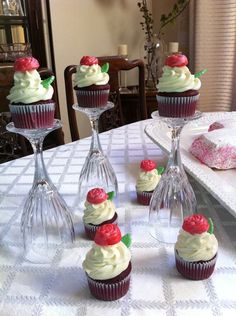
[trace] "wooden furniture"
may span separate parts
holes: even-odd
[[[124,92],[120,93],[121,100],[123,107],[124,108],[126,112],[125,116],[126,120],[126,123],[130,123],[134,122],[135,113],[137,105],[139,101],[138,94],[138,87],[131,86],[127,86],[128,90]],[[146,103],[147,111],[147,117],[151,119],[151,114],[152,112],[157,110],[158,106],[156,96],[157,92],[153,90],[145,90]]]
[[[7,132],[5,127],[11,120],[11,116],[9,110],[9,102],[6,98],[13,84],[13,79],[14,71],[13,64],[1,65],[0,63],[0,139],[0,163],[4,161],[10,160],[19,157],[32,153],[31,148],[25,138]],[[51,133],[45,138],[44,147],[46,149],[54,147],[60,145],[64,144],[64,136],[61,128]],[[53,84],[54,91],[53,98],[56,104],[55,114],[55,118],[60,118],[60,114],[58,100],[58,95],[56,82],[54,80]],[[37,71],[39,71],[41,78],[44,79],[50,77],[54,73],[49,69],[45,68],[41,68]]]
[[[120,71],[127,71],[138,67],[139,73],[139,86],[138,101],[135,111],[135,116],[134,120],[138,121],[139,120],[147,118],[147,114],[145,94],[145,70],[143,61],[141,59],[133,60],[128,60],[120,56],[106,56],[102,57],[98,57],[99,64],[102,65],[108,62],[109,64],[109,74],[110,78],[109,82],[110,86],[110,91],[109,100],[115,103],[115,107],[110,110],[103,113],[99,121],[99,130],[102,131],[108,130],[112,128],[124,125],[127,122],[126,117],[126,110],[123,105],[121,101],[119,78]],[[72,141],[79,140],[79,133],[76,118],[75,112],[72,107],[73,104],[76,103],[73,86],[73,75],[76,71],[76,65],[70,65],[66,67],[64,72],[67,106]]]

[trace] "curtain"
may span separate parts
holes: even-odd
[[[190,47],[191,65],[194,71],[197,72],[207,67],[208,72],[201,77],[202,86],[200,90],[200,97],[198,107],[201,111],[227,111],[236,110],[236,0],[191,0],[190,13]]]

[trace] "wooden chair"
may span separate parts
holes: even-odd
[[[103,57],[98,57],[98,61],[100,65],[102,65],[107,62],[109,63],[109,74],[110,78],[109,82],[110,86],[110,91],[109,100],[115,104],[114,108],[110,110],[103,113],[99,121],[99,130],[102,131],[108,130],[116,127],[121,126],[127,123],[123,114],[123,110],[120,96],[120,92],[119,75],[120,71],[127,71],[138,67],[139,73],[139,101],[138,106],[136,110],[136,121],[148,118],[147,117],[147,113],[145,93],[145,67],[143,61],[140,59],[132,60],[128,60],[122,57],[118,56],[105,56]],[[72,141],[79,140],[79,134],[75,111],[72,107],[73,103],[77,103],[74,96],[75,96],[73,86],[73,75],[76,71],[77,65],[70,65],[65,68],[64,74],[67,105],[67,106],[70,129]]]
[[[23,156],[27,155],[32,153],[31,147],[28,142],[24,137],[14,134],[7,132],[5,127],[11,120],[9,108],[9,102],[6,98],[14,82],[13,78],[14,72],[13,64],[4,64],[0,66],[0,163]],[[61,128],[58,130],[54,131],[47,136],[44,143],[44,149],[46,149],[60,145],[64,144],[64,136]],[[55,117],[60,119],[60,113],[59,109],[58,96],[56,82],[53,83],[54,93],[53,98],[56,103]],[[41,78],[44,79],[54,74],[50,69],[45,68],[41,68],[39,71]]]

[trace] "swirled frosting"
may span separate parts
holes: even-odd
[[[93,279],[100,280],[104,280],[112,278],[117,276],[127,268],[129,264],[131,256],[130,252],[123,242],[118,243],[110,246],[100,246],[94,243],[91,250],[87,254],[85,259],[83,263],[83,268],[89,276]]]
[[[53,88],[51,85],[46,89],[41,83],[42,81],[40,75],[36,69],[32,70],[23,72],[17,71],[14,75],[14,86],[11,88],[10,93],[6,98],[12,102],[10,103],[14,103],[21,102],[19,103],[29,104],[43,100],[48,100],[52,98],[53,92]]]
[[[163,69],[163,73],[161,77],[159,79],[159,83],[157,84],[157,88],[158,92],[184,92],[188,90],[199,90],[201,86],[201,81],[193,75],[191,74],[187,66],[179,67],[174,67],[164,66]]]
[[[154,169],[150,171],[141,171],[137,180],[136,186],[136,190],[139,192],[147,191],[148,192],[153,191],[156,187],[161,177],[161,175],[159,175],[157,170],[155,169]]]
[[[181,229],[177,241],[175,245],[175,249],[177,250],[180,257],[187,261],[191,262],[202,261],[200,260],[206,261],[212,259],[216,255],[218,248],[218,243],[216,237],[212,234],[206,232],[199,234],[191,234]]]
[[[115,207],[114,203],[110,200],[105,200],[104,202],[97,204],[90,204],[87,200],[85,203],[85,207],[83,219],[84,223],[98,225],[110,219],[112,219],[115,214]]]
[[[74,80],[74,85],[80,88],[82,87],[86,87],[92,85],[104,85],[108,83],[109,79],[109,75],[105,72],[101,72],[101,68],[98,64],[94,64],[90,66],[84,65],[78,65]]]

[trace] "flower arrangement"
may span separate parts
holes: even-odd
[[[169,24],[174,22],[178,16],[182,13],[189,4],[190,0],[178,0],[173,6],[170,12],[166,15],[162,13],[160,20],[160,25],[156,36],[153,32],[153,20],[152,13],[148,10],[147,0],[142,0],[137,2],[140,12],[142,13],[143,21],[140,22],[142,29],[145,33],[145,39],[146,41],[144,47],[146,53],[145,60],[146,58],[147,76],[146,84],[147,88],[155,89],[156,87],[158,72],[158,56],[156,56],[156,49],[161,46],[160,42],[161,35],[163,35],[163,28]]]

